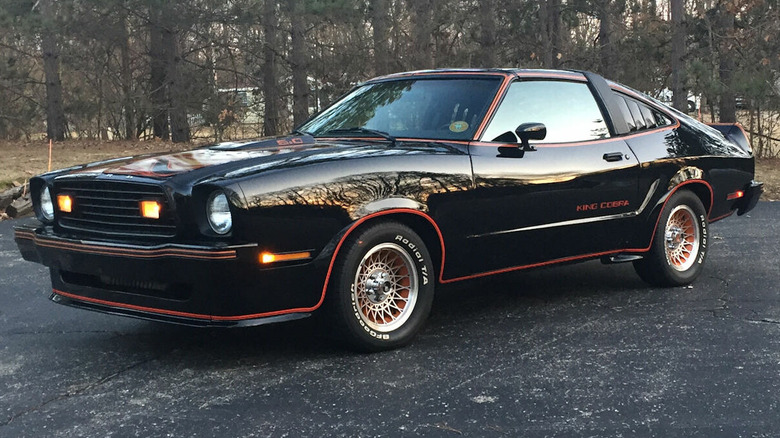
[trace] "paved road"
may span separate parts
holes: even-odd
[[[429,325],[413,345],[398,351],[369,355],[346,352],[317,335],[318,329],[307,322],[236,330],[191,329],[109,316],[59,306],[48,301],[49,273],[38,265],[22,261],[12,241],[12,222],[0,223],[0,437],[31,436],[294,436],[679,436],[780,436],[780,224],[780,203],[761,203],[749,218],[730,218],[711,226],[714,238],[704,274],[691,288],[653,289],[640,282],[629,265],[604,266],[594,262],[509,275],[450,287],[438,295]]]

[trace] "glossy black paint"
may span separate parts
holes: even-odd
[[[55,212],[55,224],[18,228],[16,239],[24,258],[50,266],[55,297],[64,304],[146,318],[198,325],[238,325],[274,321],[286,315],[304,315],[318,309],[326,292],[332,265],[345,235],[374,221],[397,220],[413,228],[425,241],[437,263],[439,281],[449,282],[518,269],[611,255],[640,254],[647,250],[663,204],[670,194],[681,188],[692,190],[703,202],[711,220],[717,220],[738,209],[743,213],[754,206],[762,187],[753,183],[754,163],[749,151],[724,139],[714,131],[650,100],[641,101],[667,115],[673,124],[640,132],[629,132],[611,96],[632,91],[586,73],[610,130],[610,139],[566,144],[546,144],[544,140],[531,142],[534,150],[521,150],[516,143],[406,139],[286,137],[202,148],[191,152],[118,160],[49,173],[31,180],[34,194],[46,185],[56,194],[67,180],[144,183],[162,187],[176,223],[176,236],[167,239],[74,233],[58,225],[61,212]],[[205,202],[214,191],[223,191],[231,201],[233,231],[221,237],[210,230],[205,217]],[[504,85],[517,79],[584,80],[581,72],[491,70],[504,76]],[[309,252],[312,257],[264,266],[258,259],[262,253]],[[481,74],[477,71],[418,72],[420,76]],[[233,250],[235,256],[218,260],[211,255]],[[727,199],[741,189],[745,197]]]
[[[626,218],[614,217],[607,228],[601,223],[585,221],[607,216],[625,215],[636,209],[641,201],[636,190],[639,168],[636,158],[623,140],[618,139],[587,146],[538,146],[536,151],[528,152],[521,158],[502,158],[497,149],[507,145],[473,146],[471,152],[476,185],[475,190],[470,192],[469,229],[463,244],[463,251],[453,248],[453,265],[449,267],[453,277],[529,264],[623,247],[626,243],[625,238],[630,226]],[[603,159],[603,155],[617,152],[624,158],[611,163]],[[615,207],[599,208],[602,202],[614,202]],[[461,254],[471,254],[461,259],[457,255]]]

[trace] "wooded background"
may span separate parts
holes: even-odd
[[[427,0],[0,0],[0,139],[52,138],[145,139],[157,137],[178,142],[201,136],[219,139],[285,133],[359,82],[375,76],[405,70],[452,67],[506,67],[587,69],[655,96],[665,91],[679,109],[688,110],[689,98],[702,103],[692,114],[707,121],[741,121],[753,135],[753,145],[758,156],[776,156],[780,115],[780,0]]]

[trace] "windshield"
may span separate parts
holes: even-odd
[[[429,78],[396,80],[367,84],[354,90],[298,129],[316,136],[348,136],[381,137],[366,130],[378,131],[391,137],[460,140],[472,139],[501,82],[499,77],[477,78]]]

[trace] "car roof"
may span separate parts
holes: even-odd
[[[374,82],[404,78],[412,76],[424,76],[429,77],[455,75],[495,75],[506,76],[563,78],[564,79],[585,80],[585,76],[582,72],[570,70],[530,69],[508,68],[492,68],[488,69],[480,68],[447,68],[445,69],[437,69],[423,70],[395,73],[370,79],[366,82]]]

